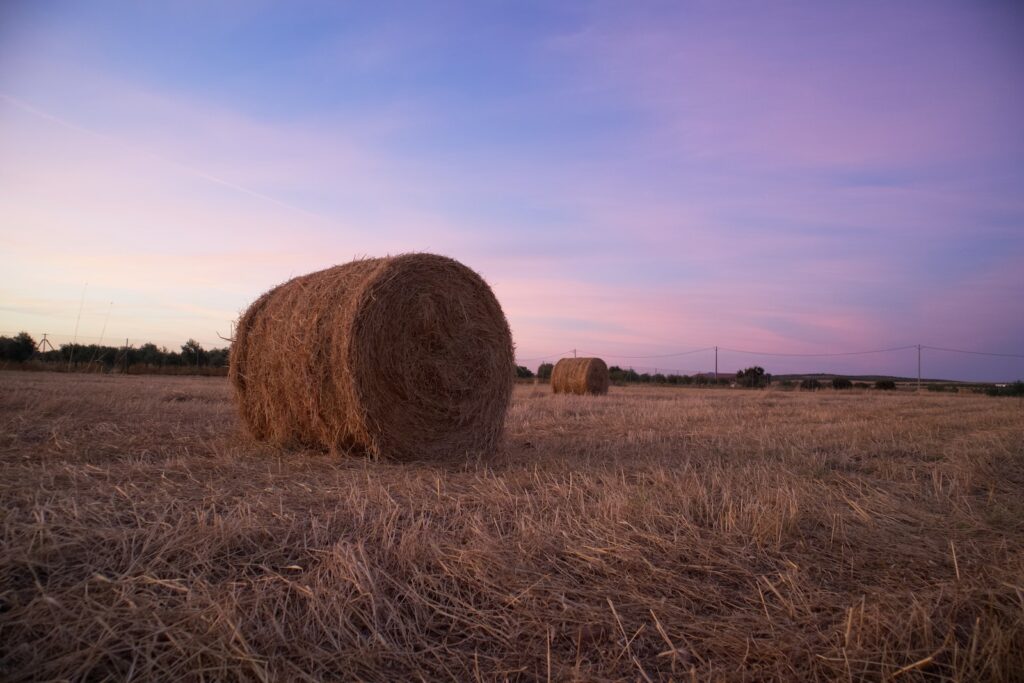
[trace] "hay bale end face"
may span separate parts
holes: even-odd
[[[552,370],[551,379],[553,393],[594,394],[598,395],[607,394],[609,386],[609,372],[606,364],[601,358],[565,358],[558,361]]]
[[[510,328],[498,302],[487,283],[471,269],[447,257],[419,253],[356,261],[295,278],[263,294],[239,319],[230,360],[230,377],[244,424],[256,438],[280,445],[324,448],[334,451],[362,451],[374,456],[402,459],[457,457],[494,451],[500,437],[514,381],[514,359]]]

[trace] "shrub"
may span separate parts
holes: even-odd
[[[516,377],[520,379],[529,379],[534,377],[534,373],[525,366],[516,366]]]
[[[834,377],[831,383],[833,389],[838,390],[844,390],[853,388],[853,382],[847,378],[841,377]]]
[[[550,380],[551,374],[553,370],[554,365],[551,363],[543,363],[538,367],[537,374],[538,378],[545,381]]]
[[[896,387],[895,381],[891,380],[877,380],[875,383],[875,389],[882,390],[894,390]]]
[[[809,378],[801,381],[799,386],[801,390],[808,390],[812,391],[817,390],[821,388],[821,383],[817,379]]]
[[[765,370],[759,366],[753,366],[737,372],[736,377],[736,381],[739,386],[754,388],[760,388],[768,385],[770,376],[765,374]]]
[[[28,360],[34,354],[36,346],[33,338],[27,332],[22,332],[14,337],[0,337],[0,360],[7,360],[21,362]]]
[[[1011,396],[1024,397],[1024,381],[1017,381],[1012,384],[1001,387],[997,386],[988,387],[985,391],[986,394],[990,396]]]

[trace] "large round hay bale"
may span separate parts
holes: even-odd
[[[230,362],[230,376],[244,423],[255,437],[280,445],[314,447],[400,459],[460,456],[493,451],[500,437],[514,381],[514,357],[510,329],[501,308],[489,286],[478,274],[451,258],[417,253],[385,258],[364,259],[295,278],[267,292],[250,306],[237,324]]]
[[[551,379],[553,393],[596,394],[607,394],[609,385],[609,371],[605,362],[599,358],[565,358],[558,361],[552,370]]]

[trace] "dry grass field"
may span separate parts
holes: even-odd
[[[487,462],[393,464],[270,449],[243,436],[224,378],[74,376],[44,373],[0,373],[0,448],[3,539],[0,549],[0,680],[26,680],[779,680],[1024,680],[1024,403],[975,395],[614,388],[607,397],[554,396],[546,387],[517,386],[501,452]]]

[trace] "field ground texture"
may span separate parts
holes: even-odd
[[[0,549],[0,678],[96,680],[839,680],[1023,680],[1024,671],[1024,402],[974,395],[613,387],[608,397],[553,396],[545,386],[517,386],[502,450],[491,459],[462,463],[383,463],[310,452],[285,452],[254,443],[242,433],[225,379],[0,373],[0,448],[3,539]]]

